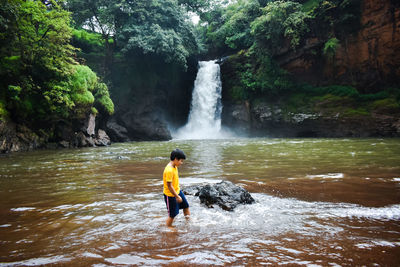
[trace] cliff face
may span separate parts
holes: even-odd
[[[280,53],[276,58],[280,62],[282,67],[294,74],[299,80],[321,85],[328,84],[332,82],[344,84],[357,84],[358,90],[369,92],[377,90],[381,86],[387,84],[392,84],[400,82],[400,2],[395,0],[363,0],[361,6],[361,29],[355,34],[346,36],[344,40],[339,40],[340,44],[333,59],[328,59],[321,54],[316,55],[311,53],[316,50],[321,51],[326,40],[321,40],[316,37],[312,37],[306,40],[304,46],[300,48],[295,52],[288,49],[282,49]]]
[[[110,139],[106,132],[99,127],[99,123],[96,124],[96,116],[90,113],[87,118],[77,121],[60,121],[54,127],[48,128],[46,132],[43,130],[35,131],[22,124],[17,124],[11,121],[0,121],[0,154],[12,152],[27,151],[44,148],[64,148],[85,147],[106,146],[111,144]]]
[[[112,141],[121,142],[141,140],[167,140],[171,139],[170,127],[178,127],[186,123],[190,107],[190,103],[193,84],[197,70],[197,58],[191,58],[188,63],[188,68],[186,71],[171,64],[164,63],[158,58],[149,58],[143,59],[140,65],[130,65],[116,64],[111,78],[113,86],[111,90],[111,97],[116,107],[115,113],[106,123],[105,129],[110,136]]]
[[[318,102],[313,110],[293,111],[286,110],[285,106],[278,103],[259,102],[255,104],[250,105],[246,102],[226,106],[224,112],[223,121],[225,125],[234,129],[241,134],[252,136],[285,137],[400,137],[400,114],[397,110],[392,114],[376,111],[369,114],[364,114],[351,109],[336,110],[333,113],[328,103]]]
[[[362,93],[374,93],[383,89],[388,86],[399,86],[400,82],[400,1],[390,0],[364,0],[361,4],[361,29],[356,33],[345,37],[340,43],[333,58],[327,58],[322,52],[326,40],[321,39],[317,36],[311,36],[305,41],[303,46],[295,50],[290,49],[288,44],[283,44],[275,58],[281,67],[289,71],[298,82],[307,82],[316,86],[331,85],[353,85]],[[236,72],[234,65],[227,60],[221,66],[223,85],[223,103],[224,107],[222,119],[223,124],[234,128],[244,133],[259,136],[284,137],[355,137],[400,136],[400,109],[397,103],[384,100],[361,103],[346,97],[330,97],[308,98],[303,102],[296,100],[289,104],[290,100],[273,102],[266,99],[258,99],[250,101],[236,102],[229,95],[233,88],[224,87],[225,82],[235,78]]]

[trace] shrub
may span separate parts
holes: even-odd
[[[75,71],[72,76],[70,76],[69,80],[69,84],[71,87],[72,91],[81,93],[82,94],[86,92],[84,91],[93,91],[97,82],[98,78],[96,74],[87,66],[81,65],[76,65],[75,67]]]
[[[8,116],[9,115],[7,110],[6,107],[6,106],[3,100],[0,100],[0,120],[5,121]]]
[[[322,91],[324,91],[327,93],[328,93],[339,96],[345,96],[354,97],[359,95],[359,93],[354,87],[350,86],[334,85],[330,85],[332,86],[329,86],[322,88]]]
[[[370,112],[365,108],[359,108],[351,109],[353,108],[349,108],[345,110],[343,114],[346,117],[352,117],[365,116],[369,116],[370,114]]]
[[[336,38],[330,38],[325,44],[323,50],[323,54],[330,58],[330,59],[334,57],[336,53],[336,51],[340,44],[339,40]]]
[[[374,109],[383,109],[388,110],[399,109],[400,107],[399,103],[393,98],[384,98],[386,99],[377,100],[373,102],[372,107]]]
[[[104,41],[100,33],[92,33],[87,31],[83,29],[74,29],[72,33],[73,39],[73,43],[78,47],[87,52],[96,51],[103,49],[104,43]]]
[[[95,104],[97,106],[103,110],[109,115],[112,115],[114,112],[114,105],[110,97],[108,89],[106,84],[104,83],[98,83],[96,87],[96,91],[95,96],[96,99]]]

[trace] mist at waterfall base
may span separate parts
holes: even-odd
[[[210,61],[199,61],[199,67],[193,90],[191,106],[187,124],[172,133],[173,139],[224,139],[236,137],[230,129],[221,126],[221,115],[222,111],[221,94],[222,86],[220,76],[220,67],[215,60]]]

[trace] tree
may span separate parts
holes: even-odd
[[[83,1],[73,0],[68,3],[69,10],[73,11],[75,20],[78,26],[85,26],[96,32],[100,32],[106,40],[107,45],[107,37],[112,36],[118,45],[117,50],[126,56],[138,53],[147,54],[151,53],[160,56],[166,63],[175,63],[185,67],[188,55],[198,53],[198,47],[194,32],[193,26],[189,22],[189,17],[186,11],[181,5],[191,5],[195,6],[195,2],[182,1],[168,0],[148,0],[122,1],[112,0],[108,1],[104,0],[93,0]],[[202,1],[198,1],[199,6],[200,5]]]
[[[0,75],[1,81],[0,85],[1,89],[0,102],[7,103],[6,108],[14,121],[31,124],[51,123],[60,119],[74,119],[90,111],[95,101],[92,92],[96,94],[96,86],[100,83],[96,75],[88,67],[79,65],[74,59],[76,50],[70,43],[72,32],[70,25],[70,13],[62,8],[58,2],[53,0],[40,1],[6,0],[0,9],[0,19],[3,23],[1,27],[7,30],[0,35],[1,50],[0,59],[1,68]],[[72,81],[78,77],[84,82],[79,90],[75,90]],[[80,97],[79,93],[85,95]]]
[[[121,8],[123,1],[93,0],[71,0],[67,2],[66,6],[72,13],[75,28],[84,28],[95,33],[100,33],[104,41],[104,59],[101,73],[105,78],[109,73],[109,66],[113,63],[115,48],[115,40],[117,17],[121,12]]]
[[[282,45],[284,38],[289,38],[290,40],[291,47],[294,48],[299,45],[302,35],[309,30],[305,20],[310,17],[307,13],[303,12],[301,4],[290,1],[277,1],[268,3],[266,7],[262,9],[263,15],[254,20],[251,24],[251,32],[255,37],[257,45],[266,49],[272,54],[278,50]]]
[[[8,0],[5,5],[6,10],[2,9],[0,17],[8,17],[4,26],[7,30],[6,34],[2,35],[2,41],[5,45],[5,49],[1,51],[10,57],[17,57],[24,72],[33,75],[37,74],[41,77],[47,73],[56,74],[63,74],[70,71],[69,67],[71,63],[74,63],[73,56],[75,50],[69,43],[71,35],[71,30],[69,26],[70,20],[69,13],[61,8],[59,4],[53,0],[43,2],[39,1]],[[3,14],[10,11],[10,14]],[[48,79],[53,77],[44,77]]]

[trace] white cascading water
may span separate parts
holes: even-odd
[[[179,139],[216,139],[225,137],[221,131],[221,114],[222,110],[221,97],[221,89],[220,68],[216,61],[199,61],[199,68],[195,82],[192,96],[192,100],[188,123],[177,131],[174,138]]]

